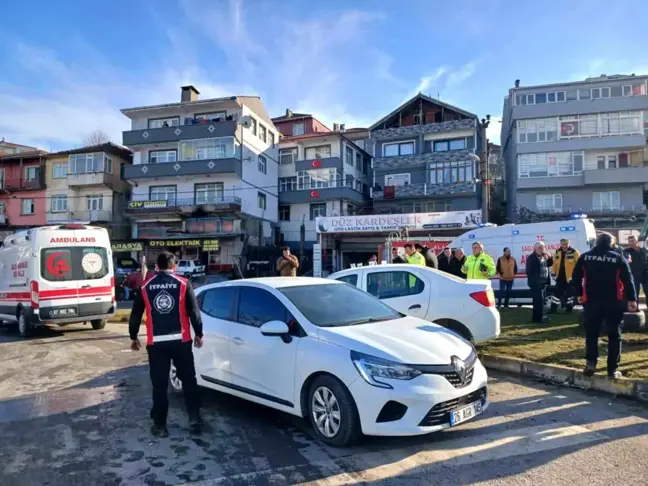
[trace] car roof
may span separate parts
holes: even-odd
[[[311,277],[263,277],[261,278],[254,278],[234,280],[215,283],[208,286],[205,288],[217,288],[229,286],[245,286],[251,284],[255,284],[251,286],[263,286],[277,289],[282,288],[313,285],[334,284],[341,284],[343,283],[328,279]]]
[[[435,271],[435,269],[429,267],[425,267],[421,265],[409,264],[401,264],[395,263],[397,264],[373,265],[365,265],[361,267],[351,268],[343,270],[330,274],[329,277],[333,276],[333,275],[337,276],[344,275],[349,273],[353,273],[362,269],[379,270],[390,270],[407,268],[412,269],[424,270]]]

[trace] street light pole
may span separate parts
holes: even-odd
[[[477,128],[482,132],[479,138],[480,142],[480,147],[475,147],[479,154],[470,154],[470,158],[477,163],[479,174],[479,178],[482,184],[481,191],[482,222],[487,223],[489,218],[490,198],[490,187],[491,183],[490,179],[488,163],[488,141],[486,137],[486,130],[490,123],[490,115],[485,115],[487,116],[477,123]]]

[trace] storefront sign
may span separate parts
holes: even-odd
[[[149,240],[148,243],[149,247],[155,248],[166,247],[199,247],[202,243],[200,239],[186,239],[184,240]]]
[[[322,277],[322,249],[320,244],[313,244],[313,277]]]
[[[208,240],[203,240],[202,247],[202,251],[218,251],[219,249],[219,240],[215,239],[212,239]]]
[[[410,230],[451,229],[469,229],[477,227],[481,222],[481,210],[473,210],[469,211],[453,211],[433,213],[420,213],[393,215],[354,216],[338,217],[317,217],[316,222],[317,233],[381,232],[398,231],[406,228]]]
[[[147,201],[130,201],[128,205],[129,209],[145,209],[162,208],[166,208],[168,205],[168,200],[156,200],[154,201],[150,200]]]
[[[143,246],[142,242],[122,242],[124,243],[113,242],[111,246],[113,252],[126,252],[139,251],[143,251]]]

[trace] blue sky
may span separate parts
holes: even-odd
[[[371,125],[419,90],[482,116],[490,113],[495,119],[488,136],[497,141],[503,98],[518,77],[523,85],[573,80],[605,73],[648,73],[646,46],[647,0],[545,0],[538,2],[523,0],[392,0],[311,2],[306,0],[261,1],[257,0],[62,0],[58,2],[35,0],[4,2],[0,38],[0,138],[53,150],[79,146],[86,134],[98,128],[106,131],[117,144],[129,124],[119,108],[178,101],[180,85],[195,84],[203,98],[236,94],[260,95],[273,117],[288,109],[311,113],[329,125],[338,121],[350,127]]]

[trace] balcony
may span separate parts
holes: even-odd
[[[585,185],[600,185],[638,183],[643,183],[648,182],[648,167],[628,167],[626,168],[606,169],[586,170],[583,172],[584,182]]]
[[[123,132],[123,145],[128,146],[163,143],[164,142],[174,142],[185,140],[234,136],[237,130],[237,121],[234,119],[218,121],[202,122],[191,125],[174,126],[158,128],[150,128],[142,130],[133,130]]]
[[[108,222],[113,221],[113,212],[110,210],[93,210],[89,211],[85,210],[86,211],[74,211],[52,212],[48,211],[46,214],[46,219],[48,223],[54,223],[70,221]]]
[[[343,165],[342,158],[338,156],[334,157],[328,157],[324,158],[314,159],[297,160],[295,163],[295,172],[304,171],[316,169],[322,169],[333,168],[342,169]]]
[[[531,209],[524,207],[518,208],[516,218],[518,223],[529,223],[558,220],[568,220],[573,215],[578,213],[585,214],[590,218],[599,221],[612,221],[627,218],[632,221],[634,218],[645,217],[646,213],[646,205],[637,205],[635,206],[620,206],[613,208],[607,207],[577,206],[543,210],[541,209]]]
[[[329,187],[327,188],[320,188],[293,190],[288,190],[279,192],[279,204],[314,203],[330,200],[342,199],[357,203],[364,203],[370,200],[369,196],[362,193],[350,187]]]
[[[393,186],[393,196],[385,197],[385,190],[375,190],[371,193],[374,200],[388,200],[408,198],[435,197],[472,196],[476,194],[476,185],[470,181],[465,183],[443,184],[420,183],[398,186]]]
[[[240,212],[242,206],[240,198],[235,196],[222,196],[224,197],[202,198],[170,198],[167,200],[135,200],[128,203],[126,210],[126,215],[133,217],[144,216],[149,216],[153,214],[164,214],[187,215],[192,214],[199,210],[208,213],[225,213]]]
[[[475,152],[471,149],[463,149],[459,150],[452,150],[436,152],[424,152],[417,154],[399,156],[383,157],[375,157],[373,166],[375,171],[416,168],[425,167],[430,164],[448,163],[458,161],[466,161],[471,160],[471,155]]]
[[[127,165],[122,165],[122,180],[153,178],[211,174],[234,173],[241,177],[242,173],[242,161],[237,158],[231,157],[229,158],[219,158],[199,160],[188,160],[169,163],[149,164]]]
[[[397,139],[402,139],[408,137],[417,137],[421,135],[432,133],[440,133],[461,130],[466,130],[475,128],[476,120],[472,119],[463,119],[420,125],[406,126],[375,130],[371,132],[371,138],[377,141],[385,141]]]
[[[37,177],[32,179],[20,178],[9,178],[4,180],[4,185],[2,188],[8,191],[33,190],[40,190],[45,188],[45,184],[43,180],[42,174],[39,170]]]
[[[90,173],[81,173],[75,174],[67,173],[67,182],[70,187],[89,186],[111,186],[116,182],[116,178],[113,174],[109,174],[104,172],[94,172]]]

